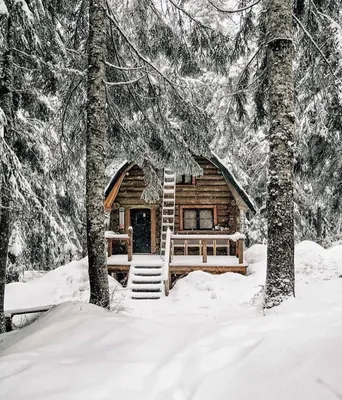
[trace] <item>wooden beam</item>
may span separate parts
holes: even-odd
[[[129,262],[132,261],[133,247],[133,228],[130,226],[128,229],[129,240],[128,241],[128,250],[127,252],[128,256],[128,260]]]
[[[203,263],[207,263],[207,240],[202,240],[203,252]]]
[[[243,262],[243,253],[244,241],[243,239],[239,239],[238,241],[239,255],[239,264],[242,264]]]
[[[108,243],[108,254],[109,258],[113,253],[112,250],[112,239],[107,239]]]
[[[128,228],[131,224],[130,217],[130,208],[126,208],[125,213],[125,219],[124,223],[125,227],[125,232],[128,233]]]

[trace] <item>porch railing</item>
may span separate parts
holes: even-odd
[[[189,255],[189,248],[194,247],[199,247],[199,253],[202,257],[203,263],[207,263],[208,255],[208,247],[212,247],[214,256],[217,256],[217,248],[224,247],[227,249],[227,255],[231,255],[231,242],[235,242],[235,255],[239,260],[239,264],[243,264],[243,253],[245,236],[237,232],[237,233],[231,235],[223,234],[202,234],[198,233],[194,234],[171,234],[171,254],[175,255],[175,248],[183,248],[185,256]]]
[[[111,231],[106,231],[105,234],[105,238],[107,239],[108,247],[108,257],[110,257],[113,253],[113,242],[116,241],[122,241],[126,242],[127,248],[128,261],[132,261],[133,247],[133,228],[130,226],[128,229],[128,233],[126,234],[118,234]]]

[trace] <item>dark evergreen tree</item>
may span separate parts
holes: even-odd
[[[293,180],[295,116],[294,107],[293,51],[292,0],[265,0],[264,5],[266,14],[267,62],[268,98],[268,120],[270,128],[268,133],[269,147],[268,182],[267,217],[268,225],[267,270],[265,300],[265,307],[270,308],[280,304],[286,297],[294,296],[295,290],[294,257],[294,227]]]
[[[65,71],[62,60],[66,58],[59,21],[56,15],[55,1],[32,2],[1,1],[0,30],[0,40],[1,52],[4,56],[0,66],[1,81],[0,96],[1,118],[1,129],[3,133],[0,138],[1,156],[1,196],[0,205],[2,226],[0,242],[1,252],[1,293],[4,283],[5,265],[16,268],[23,267],[50,268],[70,260],[81,247],[78,236],[78,221],[65,214],[66,204],[63,199],[67,198],[72,199],[66,186],[67,180],[60,181],[61,157],[56,149],[65,147],[65,141],[58,136],[51,123],[58,106],[59,84]]]
[[[86,152],[86,200],[87,222],[87,241],[90,287],[90,302],[108,309],[110,304],[109,294],[107,265],[105,247],[105,226],[103,202],[105,167],[105,159],[104,148],[107,125],[105,80],[106,82],[106,43],[107,29],[106,2],[102,0],[90,0],[89,13],[88,65],[87,94],[87,129]]]

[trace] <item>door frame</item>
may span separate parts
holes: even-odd
[[[157,250],[156,247],[156,210],[157,206],[135,205],[134,206],[128,207],[126,208],[125,213],[125,232],[128,233],[128,227],[130,226],[131,220],[131,210],[148,209],[150,210],[151,226],[151,253],[149,254],[155,254]],[[134,232],[133,230],[133,234],[134,236]],[[150,253],[145,253],[148,254]]]

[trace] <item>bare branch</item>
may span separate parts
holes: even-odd
[[[110,63],[106,61],[105,64],[110,67],[113,68],[120,70],[129,71],[136,70],[140,70],[144,68],[143,66],[133,67],[124,67],[115,65]]]
[[[144,75],[132,80],[128,81],[116,82],[112,82],[104,81],[105,84],[109,86],[120,86],[128,84],[132,84],[139,81],[140,80],[147,76],[147,74],[144,74]]]
[[[242,12],[247,10],[260,3],[261,1],[262,0],[257,0],[254,2],[246,6],[239,9],[234,10],[232,9],[226,10],[219,7],[210,0],[207,1],[217,10],[217,11],[229,14],[232,14]]]
[[[121,35],[134,52],[140,59],[141,60],[148,65],[172,87],[179,97],[183,100],[182,96],[180,94],[174,86],[178,86],[183,87],[183,86],[173,82],[166,76],[156,67],[153,64],[153,63],[146,59],[133,44],[130,40],[127,35],[120,26],[116,20],[112,15],[107,12],[107,15]]]
[[[210,27],[204,24],[198,20],[194,17],[188,12],[183,8],[179,6],[172,0],[168,0],[175,8],[184,14],[191,20],[202,27],[212,31],[213,29]]]
[[[328,60],[316,42],[309,32],[306,29],[299,19],[293,14],[293,18],[309,39],[314,46],[318,51],[328,66],[333,76],[335,76],[336,73]]]

